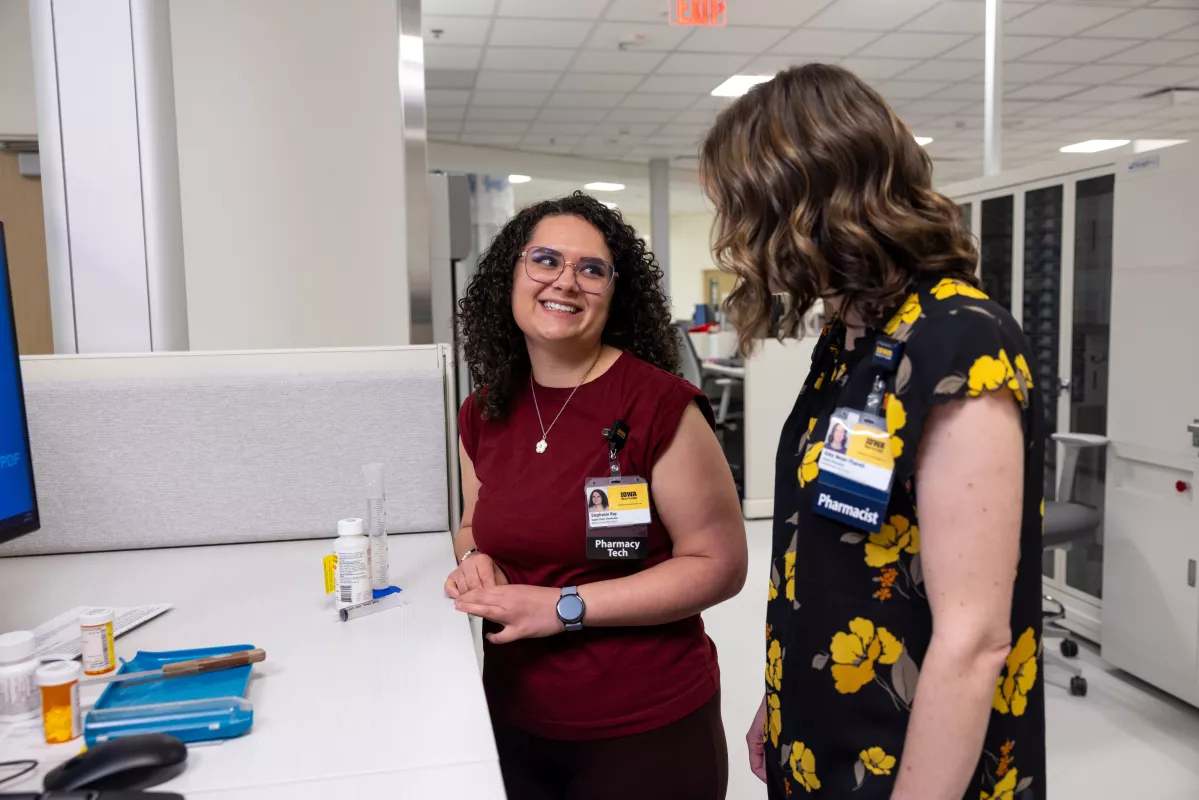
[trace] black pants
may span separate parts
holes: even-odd
[[[649,732],[610,739],[582,741],[547,740],[499,723],[495,727],[499,758],[509,800],[725,800],[728,780],[728,755],[718,692],[712,700],[682,720]]]

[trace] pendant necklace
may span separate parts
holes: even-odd
[[[568,396],[561,409],[547,428],[542,419],[536,395],[532,373],[530,369],[530,387],[540,428],[542,432],[542,437],[537,443],[535,449],[537,454],[544,454],[548,447],[547,440],[548,434],[552,429],[577,391],[586,380],[594,369],[602,355],[603,349],[601,348],[600,353],[583,377]]]

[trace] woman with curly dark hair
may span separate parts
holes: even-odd
[[[1043,406],[1032,380],[1030,351],[1018,323],[982,291],[975,276],[977,252],[952,203],[932,188],[932,163],[910,131],[874,90],[843,68],[812,64],[782,72],[740,98],[718,118],[702,149],[700,177],[716,208],[716,262],[741,278],[727,305],[746,349],[769,329],[773,292],[788,296],[792,331],[812,303],[823,298],[838,314],[817,343],[809,375],[783,429],[778,450],[764,697],[748,736],[751,766],[778,800],[800,794],[864,800],[1037,800],[1046,796],[1044,701],[1040,672]]]
[[[704,395],[674,375],[679,349],[656,261],[619,214],[589,196],[580,193],[526,207],[510,220],[488,248],[459,308],[459,335],[478,390],[463,405],[459,415],[464,515],[454,546],[460,564],[445,583],[459,610],[486,619],[484,678],[507,792],[513,798],[723,799],[727,782],[727,753],[719,704],[719,676],[715,648],[704,632],[699,612],[736,594],[744,583],[747,559],[745,534],[732,476],[714,435],[712,412]],[[592,526],[614,521],[623,528],[589,527],[590,479],[610,477],[610,451],[605,432],[618,419],[627,425],[627,439],[616,455],[621,475],[647,478],[648,493],[625,508],[623,497],[637,492],[630,484]]]

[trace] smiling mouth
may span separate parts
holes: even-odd
[[[571,314],[577,314],[581,309],[571,305],[553,301],[540,301],[542,306],[548,310]]]

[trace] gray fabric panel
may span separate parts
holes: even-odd
[[[336,520],[365,514],[365,486],[360,466],[376,461],[387,464],[388,526],[391,532],[445,531],[449,519],[443,381],[439,372],[382,373],[362,372],[218,378],[27,383],[25,388],[42,530],[0,546],[0,556],[232,543],[336,536]]]

